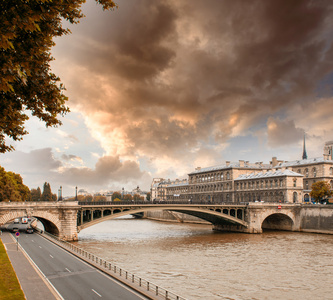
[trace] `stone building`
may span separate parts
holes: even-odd
[[[303,175],[297,173],[289,170],[275,170],[265,172],[246,174],[240,175],[235,181],[235,185],[234,198],[235,202],[245,202],[262,201],[266,202],[297,203],[302,202],[303,179]]]
[[[176,181],[172,182],[167,186],[166,193],[166,200],[169,201],[187,201],[189,198],[189,188],[188,181],[187,179],[179,180],[177,179]]]
[[[273,157],[269,164],[263,164],[262,162],[252,163],[242,160],[235,162],[228,161],[224,164],[218,166],[203,168],[196,168],[193,172],[189,173],[187,181],[173,181],[161,179],[153,181],[151,190],[152,198],[158,201],[164,200],[173,201],[213,202],[217,203],[228,202],[247,202],[256,201],[289,203],[306,202],[310,200],[309,194],[311,190],[311,185],[317,181],[324,180],[330,183],[333,190],[333,162],[332,158],[333,148],[333,141],[325,144],[323,157],[314,158],[308,159],[307,156],[304,142],[302,159],[288,162]]]
[[[265,165],[261,163],[256,163],[252,164],[246,161],[241,160],[235,164],[228,161],[225,164],[213,167],[203,168],[198,168],[193,172],[189,174],[189,199],[193,201],[208,202],[234,202],[234,191],[235,187],[234,184],[236,179],[241,175],[253,173],[256,174],[268,169],[270,165]]]

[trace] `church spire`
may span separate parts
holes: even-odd
[[[307,156],[305,144],[305,133],[304,133],[303,148],[303,154],[302,158],[303,160],[307,159]]]

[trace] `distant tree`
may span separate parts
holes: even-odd
[[[96,195],[95,197],[94,195],[93,201],[96,202],[105,202],[106,201],[106,197],[102,195]]]
[[[115,200],[116,198],[121,199],[122,197],[121,198],[121,193],[117,192],[114,192],[112,195],[112,200]]]
[[[93,196],[91,195],[86,195],[84,201],[91,202],[93,200]]]
[[[149,201],[151,200],[151,194],[149,191],[146,196],[146,200]]]
[[[324,181],[318,181],[314,183],[313,183],[311,187],[312,189],[310,193],[310,196],[315,199],[316,202],[320,202],[323,199],[332,195],[332,191],[330,189],[330,185],[328,182]]]
[[[23,184],[23,181],[21,176],[12,172],[6,172],[4,168],[0,166],[0,202],[7,202],[12,201],[10,202],[29,201],[31,198],[30,191],[28,187]]]
[[[31,192],[31,200],[34,201],[41,201],[41,190],[39,186],[37,189],[31,189],[30,194]]]
[[[142,197],[138,194],[134,194],[133,197],[134,202],[135,201],[139,201],[143,199],[143,197]]]
[[[45,182],[43,188],[43,190],[41,198],[42,201],[52,201],[52,195],[51,188],[49,183]]]
[[[32,114],[50,126],[61,125],[61,121],[57,119],[58,115],[63,115],[70,110],[65,104],[68,99],[63,93],[66,88],[60,83],[60,78],[51,72],[50,62],[54,59],[51,55],[51,47],[55,45],[54,38],[70,33],[69,29],[63,28],[63,19],[75,25],[83,16],[81,6],[86,0],[51,1],[47,0],[1,0],[0,5],[0,30],[1,34],[0,43],[0,131],[0,154],[14,149],[12,145],[6,145],[6,135],[14,140],[21,140],[23,135],[27,134],[24,124],[28,118],[26,111],[30,110]],[[117,5],[111,0],[96,0],[105,9],[113,9]]]
[[[131,194],[126,194],[125,196],[124,194],[124,199],[122,200],[127,201],[132,201],[133,198]]]

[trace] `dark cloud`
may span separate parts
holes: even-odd
[[[275,119],[270,117],[267,122],[268,134],[268,145],[272,148],[287,145],[291,145],[298,142],[303,139],[304,134],[304,130],[300,128],[296,128],[294,121],[290,120],[283,120]]]
[[[333,71],[332,58],[332,1],[282,1],[278,0],[236,1],[224,1],[220,0],[205,2],[200,0],[160,1],[136,1],[128,0],[119,3],[119,9],[113,12],[101,12],[88,3],[85,11],[87,18],[73,30],[73,35],[66,39],[60,44],[55,57],[60,54],[68,68],[64,75],[59,74],[64,80],[71,98],[71,105],[76,106],[88,117],[91,130],[99,133],[107,152],[113,156],[143,156],[188,157],[188,153],[197,151],[208,141],[223,143],[231,137],[245,132],[269,119],[268,124],[272,124],[272,119],[281,128],[292,128],[285,137],[268,128],[269,146],[285,145],[294,141],[299,132],[295,124],[268,117],[284,113],[288,114],[288,107],[297,103],[305,106],[315,101],[315,90],[318,83],[326,74]],[[118,162],[107,161],[114,169]]]

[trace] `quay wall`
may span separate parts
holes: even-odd
[[[303,205],[303,206],[300,212],[300,231],[318,233],[333,234],[333,205]]]

